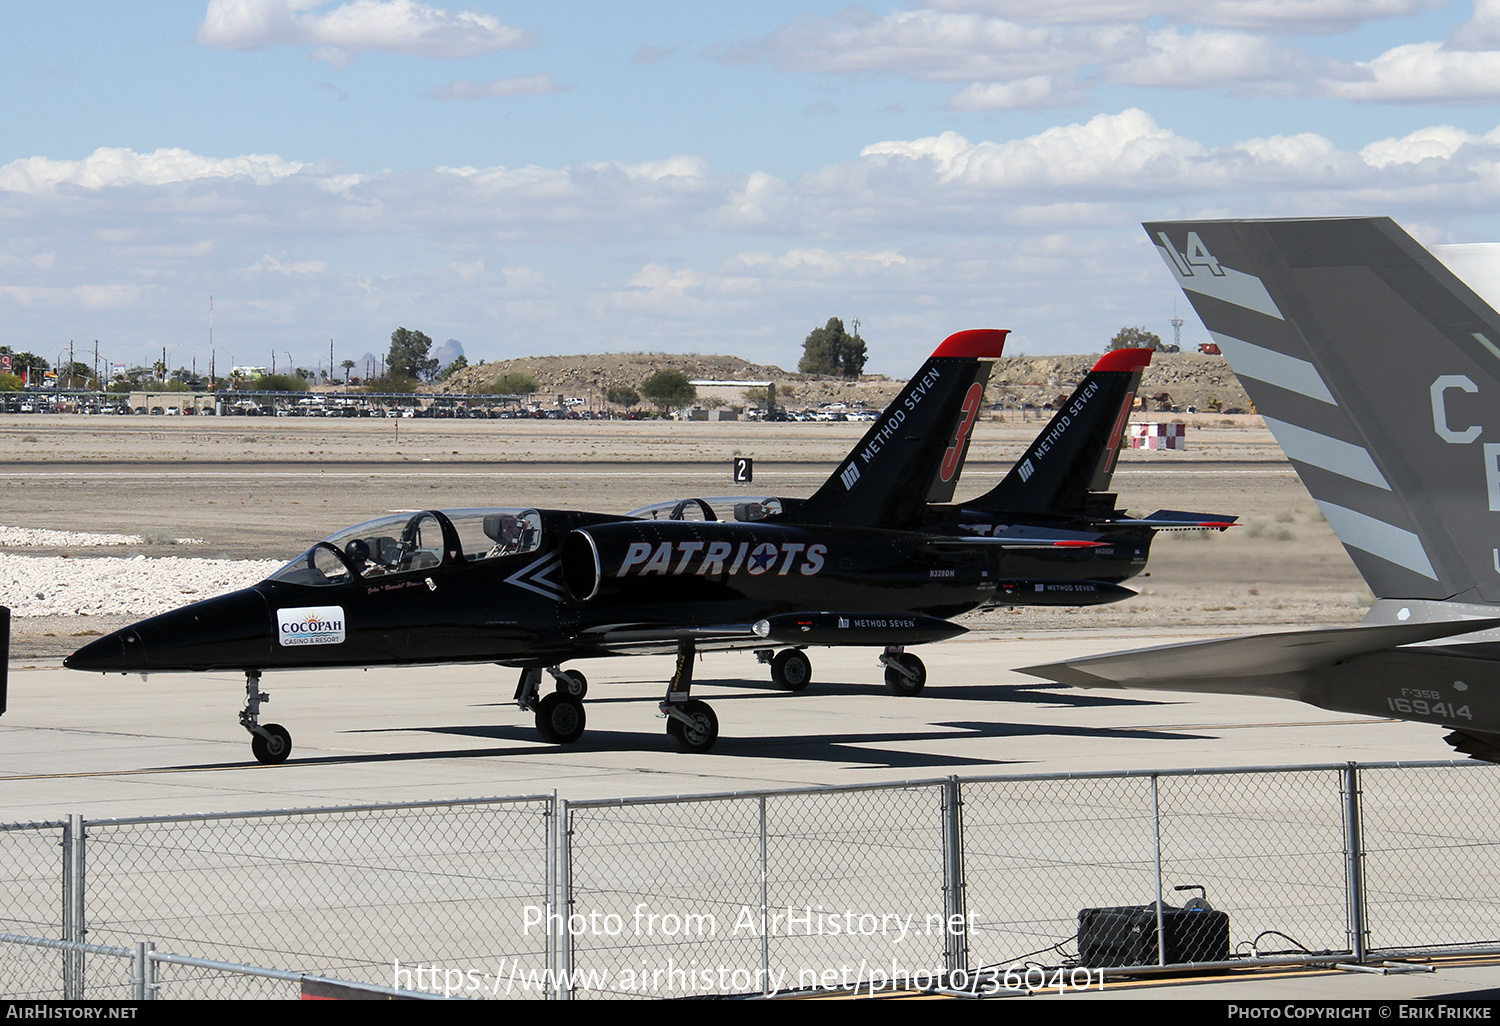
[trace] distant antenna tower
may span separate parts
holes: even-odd
[[[1182,317],[1174,315],[1170,322],[1174,330],[1174,345],[1179,352],[1181,348],[1181,328],[1185,322]]]

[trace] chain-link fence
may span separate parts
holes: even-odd
[[[436,964],[461,973],[491,973],[502,963],[540,974],[547,966],[548,942],[542,930],[525,936],[512,929],[528,906],[548,906],[552,889],[554,798],[549,796],[206,816],[72,821],[39,829],[18,827],[0,831],[0,872],[5,876],[8,932],[125,947],[147,939],[160,947],[230,964],[258,966],[388,986],[403,978],[419,989],[414,970]],[[50,964],[0,945],[0,989],[9,996],[50,993],[79,998],[108,989],[118,967],[74,950]],[[198,966],[173,966],[164,971],[173,997],[272,996],[282,985]]]
[[[1169,965],[1360,959],[1426,953],[1500,951],[1500,826],[1491,813],[1500,789],[1500,766],[1448,763],[928,780],[873,786],[573,802],[541,797],[215,816],[61,822],[0,827],[0,883],[6,888],[2,931],[128,949],[141,942],[207,959],[467,997],[743,995],[886,985],[963,985],[985,970],[1018,966],[1098,973]],[[122,986],[118,965],[77,948],[41,951],[0,943],[0,993],[13,997],[90,997]],[[183,959],[158,965],[163,997],[275,996],[286,985]]]

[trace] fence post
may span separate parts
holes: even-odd
[[[132,984],[134,989],[134,1000],[140,1002],[157,999],[156,961],[148,956],[155,951],[154,942],[137,942],[134,947]]]
[[[556,892],[557,896],[556,909],[557,915],[553,920],[556,933],[557,971],[552,975],[553,999],[570,1001],[573,997],[573,966],[571,932],[567,927],[572,910],[571,879],[571,824],[567,801],[558,799],[556,820],[557,840]]]
[[[963,851],[962,802],[960,785],[956,775],[952,775],[942,784],[944,908],[944,939],[945,969],[950,976],[957,972],[968,973],[968,958],[965,870]]]
[[[555,983],[557,968],[557,950],[555,920],[557,909],[557,875],[559,826],[558,821],[558,797],[555,787],[546,809],[545,854],[545,888],[544,901],[547,925],[544,935],[547,980],[546,999],[555,999]]]
[[[63,841],[63,939],[81,944],[86,940],[84,889],[84,844],[85,834],[83,818],[78,814],[71,814],[64,828]],[[63,987],[65,1000],[83,1000],[85,992],[85,956],[81,950],[72,947],[63,953]]]
[[[1156,881],[1156,893],[1155,908],[1158,956],[1158,965],[1166,965],[1164,910],[1161,832],[1159,802],[1159,776],[1153,773],[1151,777],[1151,788],[1153,820],[1153,839]]]
[[[767,926],[769,922],[768,895],[768,848],[767,807],[765,794],[760,794],[759,799],[759,885],[762,991],[762,995],[769,995],[769,939]]]
[[[1350,950],[1356,963],[1363,963],[1366,959],[1367,928],[1366,919],[1366,901],[1363,877],[1363,862],[1364,856],[1361,823],[1362,811],[1360,773],[1357,762],[1348,762],[1341,772],[1344,810],[1347,905],[1347,927]]]

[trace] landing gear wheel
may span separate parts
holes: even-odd
[[[802,691],[811,681],[811,668],[810,661],[802,651],[797,649],[787,649],[776,655],[771,663],[772,681],[776,686],[792,692]]]
[[[535,710],[536,727],[543,742],[557,744],[568,744],[577,740],[584,733],[586,718],[583,703],[568,695],[555,692],[541,699]]]
[[[672,716],[668,716],[667,731],[677,751],[685,753],[706,752],[711,749],[717,740],[719,727],[716,715],[708,704],[697,700],[690,700],[675,707],[693,721],[693,727]]]
[[[896,667],[888,665],[885,671],[885,683],[889,693],[900,696],[912,696],[920,694],[925,686],[926,676],[925,666],[919,657],[909,653],[901,653],[891,657],[910,673],[910,677]]]
[[[280,764],[287,759],[292,748],[292,740],[289,732],[279,724],[267,724],[262,727],[271,737],[264,737],[259,734],[252,734],[252,753],[258,762],[269,765]]]
[[[587,695],[588,685],[586,677],[582,672],[575,670],[567,670],[561,672],[561,678],[557,682],[557,693],[562,694],[580,701]]]

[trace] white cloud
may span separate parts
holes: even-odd
[[[139,185],[156,186],[208,178],[244,177],[260,185],[298,174],[309,165],[284,160],[276,155],[250,155],[228,158],[208,158],[180,149],[162,149],[142,155],[129,149],[103,147],[79,161],[55,160],[39,156],[17,160],[0,167],[0,190],[27,193],[52,192],[61,184],[91,189]]]
[[[1029,23],[1060,24],[1109,21],[1118,22],[1137,22],[1156,17],[1165,17],[1201,25],[1278,32],[1345,32],[1370,21],[1405,16],[1443,6],[1446,0],[1068,0],[1062,3],[1040,4],[1030,0],[931,0],[925,5],[938,10],[987,13]]]
[[[570,91],[574,86],[555,82],[550,72],[535,75],[509,78],[477,83],[466,79],[460,79],[433,90],[428,94],[431,98],[439,100],[481,99],[499,96],[540,95]]]
[[[1340,77],[1326,80],[1323,87],[1327,94],[1341,99],[1394,103],[1448,102],[1482,102],[1500,97],[1500,51],[1449,50],[1438,42],[1421,42],[1392,48],[1369,62],[1359,62],[1346,68]]]
[[[721,52],[720,58],[727,61],[768,61],[784,69],[820,72],[902,74],[929,81],[1011,81],[1092,64],[1111,55],[1124,56],[1139,48],[1139,31],[1129,26],[1095,26],[1080,28],[1037,27],[979,15],[921,10],[902,12],[876,18],[852,7],[837,19],[809,20],[781,29],[765,39]]]
[[[1243,33],[1200,30],[1185,34],[1173,27],[1149,34],[1146,40],[1147,53],[1105,68],[1105,76],[1113,82],[1132,85],[1196,88],[1250,85],[1281,90],[1313,74],[1313,63],[1304,53],[1283,47],[1263,37]]]
[[[732,231],[777,230],[791,225],[790,217],[795,209],[796,199],[790,187],[785,181],[763,172],[753,172],[746,179],[744,185],[730,194],[719,208],[713,220],[716,227]]]
[[[284,275],[303,274],[322,274],[328,269],[325,261],[315,260],[284,262],[270,254],[266,254],[254,265],[248,269],[252,272],[270,272]]]
[[[1475,136],[1468,132],[1453,126],[1442,125],[1423,128],[1400,138],[1389,138],[1369,143],[1360,150],[1360,156],[1365,163],[1374,168],[1383,168],[1403,164],[1412,164],[1429,159],[1445,161],[1454,156],[1462,145],[1494,141],[1500,130],[1491,133],[1488,137]]]
[[[530,35],[488,15],[467,11],[457,13],[409,0],[351,0],[325,13],[308,13],[327,6],[327,0],[211,0],[195,41],[220,49],[252,49],[281,44],[318,46],[313,56],[341,68],[356,54],[369,51],[383,51],[430,58],[463,58],[531,45]]]
[[[1034,76],[1007,82],[973,83],[949,99],[946,104],[951,110],[969,111],[1024,110],[1078,105],[1084,101],[1084,95],[1077,88],[1071,75],[1049,75]]]
[[[895,270],[909,270],[917,266],[897,249],[874,251],[852,250],[836,251],[820,248],[793,248],[778,257],[759,251],[738,254],[723,266],[725,273],[759,277],[865,278]]]
[[[991,142],[972,143],[955,133],[907,142],[884,142],[864,148],[861,157],[899,156],[932,164],[938,180],[992,188],[1016,188],[1078,184],[1136,183],[1161,177],[1179,179],[1207,153],[1203,146],[1161,127],[1146,112],[1134,108],[1115,115],[1098,115],[1085,123],[1051,127],[1031,137],[999,143]]]
[[[1495,0],[1474,0],[1471,18],[1450,33],[1449,44],[1456,49],[1487,50],[1500,48],[1500,3]]]

